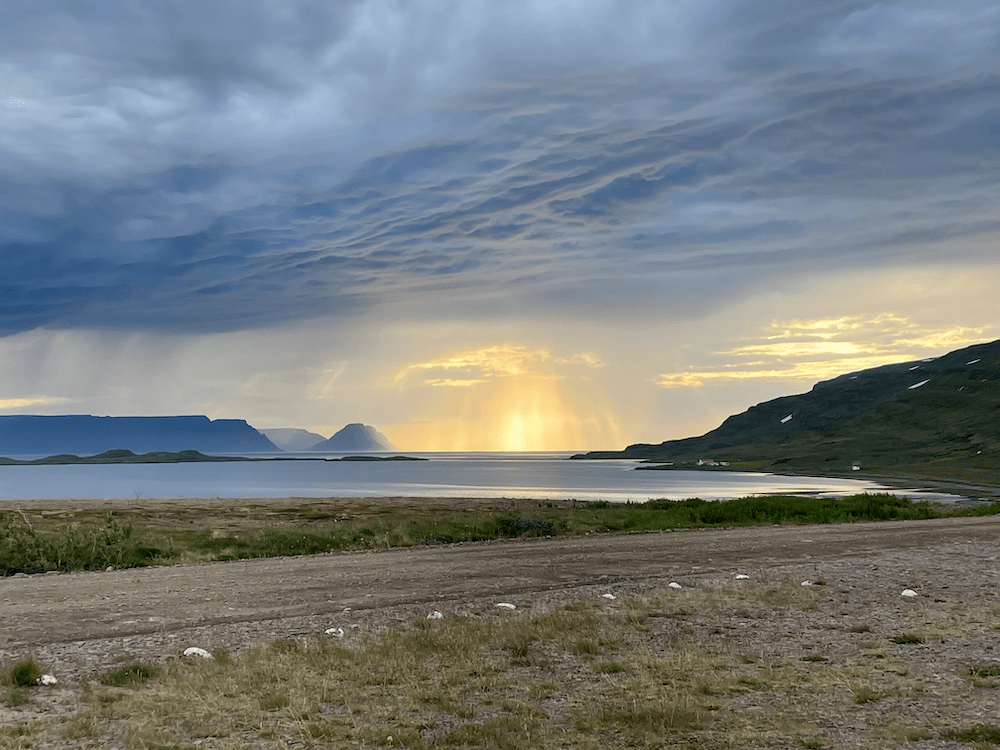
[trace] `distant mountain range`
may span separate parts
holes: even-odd
[[[111,450],[125,449],[136,453],[194,451],[205,453],[249,453],[274,452],[279,450],[273,443],[243,420],[230,419],[210,420],[205,416],[116,417],[83,415],[42,416],[37,415],[0,415],[0,455],[96,454]]]
[[[353,423],[347,425],[328,439],[315,445],[309,450],[313,452],[326,452],[369,451],[391,451],[395,449],[385,436],[380,433],[373,427],[359,423]]]
[[[261,430],[268,438],[284,451],[293,452],[306,452],[335,453],[356,451],[367,452],[379,452],[396,450],[387,438],[373,427],[359,423],[353,423],[347,425],[327,440],[320,435],[302,429],[290,428],[277,428]]]
[[[1,415],[0,420],[0,456],[52,456],[60,454],[91,456],[109,451],[124,451],[138,454],[199,452],[206,454],[243,454],[293,452],[341,453],[346,452],[381,452],[395,450],[389,441],[373,427],[357,423],[348,425],[328,439],[303,429],[283,428],[258,431],[243,420],[229,419],[211,420],[204,416],[119,417],[82,415]]]
[[[764,402],[725,420],[721,426],[701,436],[655,444],[634,444],[622,451],[586,453],[578,458],[635,458],[678,467],[727,462],[730,468],[849,475],[857,471],[872,475],[926,477],[1000,484],[1000,340],[960,349],[939,357],[872,368],[817,383],[809,392]]]
[[[312,450],[314,446],[326,440],[323,436],[303,429],[295,428],[271,428],[258,430],[282,451],[293,452],[307,452]]]

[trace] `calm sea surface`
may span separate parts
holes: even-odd
[[[66,498],[88,498],[323,497],[350,496],[465,497],[606,500],[619,502],[666,498],[729,499],[757,494],[792,493],[839,495],[888,489],[867,481],[782,476],[757,473],[698,471],[635,471],[636,462],[616,460],[567,461],[568,453],[411,453],[429,461],[411,462],[353,462],[307,461],[65,466],[0,466],[0,500]],[[891,492],[937,499],[949,499],[937,493],[921,493],[916,489]]]

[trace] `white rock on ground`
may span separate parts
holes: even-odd
[[[185,657],[215,658],[207,651],[198,647],[190,647],[184,650],[183,655]]]
[[[499,602],[496,606],[503,609],[512,610],[516,609],[516,606],[514,604],[506,602]]]
[[[668,587],[674,589],[679,589],[683,587],[678,583],[674,581],[670,581],[672,582],[668,583]]]
[[[750,576],[745,574],[736,574],[735,577],[736,580],[749,580]]]
[[[910,589],[905,589],[901,592],[901,596],[909,598],[919,596],[914,590]]]
[[[442,612],[435,610],[427,615],[427,619],[435,619],[433,620],[443,619],[444,616]]]
[[[800,583],[801,586],[805,587],[814,585],[811,581],[807,580]]]
[[[344,629],[341,627],[332,627],[325,630],[325,633],[336,638],[343,638],[345,633]]]
[[[37,679],[37,684],[44,686],[54,685],[58,683],[58,681],[53,675],[49,674],[43,674]]]
[[[605,593],[601,595],[601,598],[604,598],[610,600],[615,600],[616,598],[615,594],[609,593]]]

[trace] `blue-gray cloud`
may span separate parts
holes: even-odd
[[[857,266],[933,261],[948,240],[953,261],[995,260],[1000,141],[1000,11],[989,1],[878,3],[864,1],[663,3],[596,0],[543,8],[535,3],[234,2],[222,0],[148,8],[129,2],[6,3],[0,11],[0,158],[7,167],[0,176],[0,335],[46,326],[191,331],[249,329],[309,318],[346,317],[392,304],[393,313],[479,315],[561,310],[602,316],[611,308],[681,314],[732,296],[764,276],[812,270],[830,264]]]

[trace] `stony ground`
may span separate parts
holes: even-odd
[[[233,652],[265,640],[321,634],[327,627],[345,627],[345,641],[439,610],[453,614],[490,612],[498,600],[518,604],[519,612],[539,611],[577,597],[649,597],[675,580],[684,592],[734,585],[736,574],[747,575],[752,582],[811,581],[822,586],[814,609],[746,606],[690,613],[682,621],[691,636],[736,660],[800,663],[819,669],[826,665],[847,667],[865,658],[884,662],[884,692],[875,703],[854,703],[847,686],[803,695],[819,718],[818,732],[837,747],[891,746],[905,740],[905,732],[918,727],[920,748],[960,748],[969,746],[946,738],[943,730],[979,723],[1000,724],[1000,688],[996,680],[969,680],[969,665],[1000,665],[1000,517],[852,525],[762,528],[540,539],[78,574],[0,579],[0,665],[31,654],[59,679],[58,686],[36,690],[34,703],[19,708],[0,707],[0,725],[72,712],[85,683],[125,660],[157,662],[192,646]],[[733,711],[768,714],[775,695],[751,691],[733,699]],[[653,622],[647,637],[654,648],[665,628],[677,627],[676,619]],[[904,738],[885,739],[885,715],[892,715]],[[903,633],[919,633],[923,642],[899,645],[890,639]],[[912,588],[919,596],[909,599],[899,593]]]

